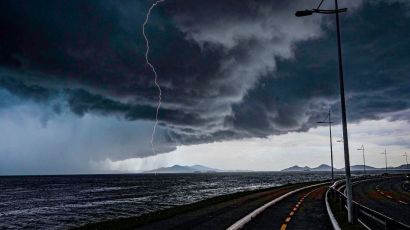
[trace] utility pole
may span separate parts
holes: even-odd
[[[387,175],[387,153],[386,148],[384,152],[385,153],[381,153],[385,155],[385,172]]]
[[[331,111],[329,108],[328,117],[328,121],[316,122],[319,123],[324,123],[329,124],[329,129],[330,145],[331,161],[331,175],[332,185],[334,182],[334,172],[333,159],[333,155],[332,138],[332,126],[331,115]]]
[[[407,152],[404,152],[406,153],[402,156],[405,156],[406,161],[406,165],[407,173],[409,173],[409,167],[407,155]]]
[[[364,153],[365,149],[363,144],[361,147],[362,148],[360,148],[356,150],[361,150],[362,151],[363,159],[363,169],[364,175],[366,178],[366,170],[365,155]]]
[[[342,121],[343,133],[344,149],[345,169],[346,181],[347,197],[348,219],[348,223],[353,223],[353,211],[352,190],[350,164],[349,150],[348,139],[347,122],[346,107],[345,97],[344,82],[343,70],[342,55],[341,43],[340,32],[340,27],[338,5],[338,0],[335,0],[336,29],[337,37],[337,45],[339,65],[339,79],[340,93],[341,103]]]
[[[338,0],[335,0],[335,10],[325,10],[319,9],[323,1],[319,5],[316,9],[300,11],[295,12],[295,16],[299,17],[312,15],[313,13],[332,14],[336,14],[336,24],[337,46],[338,55],[339,73],[339,80],[340,94],[341,104],[342,120],[343,134],[344,150],[345,168],[346,180],[347,200],[348,222],[353,224],[353,212],[352,189],[351,179],[350,164],[349,152],[348,137],[347,127],[346,108],[345,95],[343,70],[342,53],[340,31],[339,13],[346,12],[347,10],[346,8],[340,9],[338,7]]]

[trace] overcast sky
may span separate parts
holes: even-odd
[[[142,25],[152,1],[13,1],[0,2],[0,131],[0,174],[87,173],[117,171],[136,171],[177,164],[202,164],[223,169],[279,170],[296,164],[314,166],[329,162],[328,130],[326,126],[317,126],[316,121],[324,120],[330,108],[333,114],[335,139],[341,138],[340,114],[334,17],[319,15],[302,18],[294,17],[295,10],[314,8],[320,1],[284,0],[238,1],[217,1],[165,0],[153,9],[146,28],[151,48],[149,57],[157,72],[162,90],[162,102],[154,145],[159,155],[153,156],[150,143],[158,97],[153,74],[144,59],[146,47],[142,32]],[[384,157],[380,154],[386,147],[389,155],[389,165],[400,165],[404,163],[403,152],[410,152],[410,64],[410,29],[410,3],[399,0],[341,0],[341,6],[350,8],[341,17],[343,50],[351,156],[351,164],[362,164],[361,154],[356,149],[365,144],[368,163],[373,166],[384,167]],[[335,142],[335,165],[343,168],[342,144]],[[322,8],[331,8],[333,1],[326,0]]]

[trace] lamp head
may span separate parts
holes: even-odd
[[[311,10],[306,10],[308,9],[301,11],[296,11],[295,16],[298,17],[309,16],[313,14],[313,11]]]

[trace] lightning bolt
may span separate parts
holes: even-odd
[[[156,71],[154,67],[149,60],[149,52],[150,50],[149,41],[145,32],[145,28],[149,20],[150,15],[152,10],[160,3],[166,1],[164,0],[158,0],[152,4],[147,13],[146,16],[142,29],[142,33],[144,37],[146,44],[146,48],[145,57],[146,63],[150,68],[154,74],[154,83],[158,90],[158,103],[156,108],[155,121],[151,137],[151,141],[150,141],[153,154],[156,155],[155,147],[154,146],[154,142],[156,130],[158,123],[158,115],[162,100],[162,91],[158,81],[158,76]]]

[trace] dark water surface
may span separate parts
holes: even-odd
[[[134,216],[178,205],[191,203],[211,197],[235,192],[275,186],[291,183],[326,179],[330,178],[328,173],[289,173],[267,172],[254,172],[250,173],[209,173],[187,174],[160,174],[156,175],[142,174],[108,175],[82,175],[60,176],[24,176],[0,177],[0,229],[14,229],[18,228],[39,229],[66,229],[88,223],[123,217]]]

